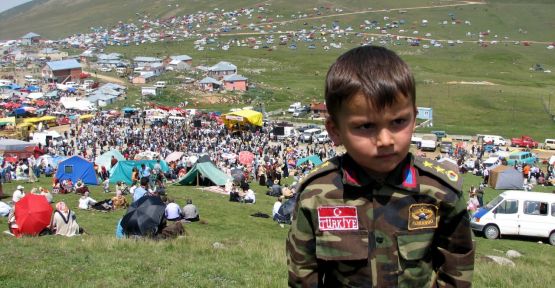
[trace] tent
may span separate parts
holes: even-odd
[[[61,181],[67,179],[71,179],[73,183],[76,183],[78,179],[82,179],[85,184],[94,185],[98,185],[98,181],[94,167],[93,163],[88,161],[80,156],[73,156],[60,162],[56,173],[56,177]]]
[[[515,169],[511,166],[500,165],[490,170],[489,175],[488,185],[495,189],[516,189],[520,190],[523,189],[524,179],[522,173]]]
[[[209,157],[205,155],[200,158],[187,174],[180,179],[176,183],[183,185],[191,185],[196,183],[198,174],[206,178],[215,184],[219,186],[225,185],[227,181],[231,179],[231,177],[219,169],[210,161]]]
[[[0,151],[8,151],[6,150],[14,151],[18,151],[23,150],[28,147],[32,147],[36,145],[33,143],[15,139],[0,139]]]
[[[137,167],[140,170],[142,164],[144,164],[152,169],[153,169],[155,164],[156,164],[157,160],[120,160],[115,166],[110,169],[110,174],[109,183],[116,183],[117,181],[121,181],[129,185],[132,185],[131,175],[133,167]],[[164,160],[160,160],[160,164],[161,168],[164,173],[169,171],[169,167]]]
[[[102,167],[103,166],[107,168],[108,169],[112,168],[111,165],[111,160],[112,156],[119,161],[126,160],[124,156],[117,150],[113,149],[109,151],[104,153],[95,159],[95,164]]]
[[[308,161],[312,162],[313,165],[316,166],[322,163],[322,161],[319,156],[318,156],[314,154],[307,157],[303,158],[297,160],[296,165],[298,167],[304,163]]]
[[[251,110],[240,110],[238,111],[232,112],[222,115],[221,117],[224,123],[227,127],[231,127],[235,124],[241,124],[243,125],[248,124],[262,127],[263,123],[263,114],[259,112]]]

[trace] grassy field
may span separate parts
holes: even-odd
[[[117,240],[114,235],[116,223],[125,211],[105,213],[77,210],[77,195],[55,195],[55,201],[65,201],[77,214],[78,223],[87,231],[87,235],[70,238],[51,236],[16,239],[5,234],[0,234],[0,254],[3,264],[0,268],[1,287],[27,287],[35,285],[42,287],[62,286],[77,287],[128,287],[132,286],[189,287],[286,287],[287,272],[284,243],[288,227],[282,228],[270,219],[250,217],[252,213],[260,212],[270,214],[275,198],[264,195],[264,187],[253,184],[257,197],[257,203],[253,205],[228,202],[227,197],[190,186],[170,186],[168,193],[181,206],[188,197],[199,207],[202,223],[185,224],[187,236],[170,241],[130,240]],[[549,287],[555,280],[551,265],[555,260],[554,247],[547,244],[537,244],[538,239],[528,239],[516,238],[493,240],[476,237],[477,249],[474,287]],[[521,252],[524,256],[515,260],[516,267],[497,266],[482,259],[485,254],[503,256],[509,248]],[[480,178],[467,174],[464,178],[464,191],[480,182]],[[92,197],[99,200],[109,197],[97,187],[92,187]],[[486,189],[485,202],[493,199],[500,191]],[[4,190],[10,195],[17,183],[4,185]],[[38,185],[48,186],[50,179],[42,178]],[[0,218],[0,226],[7,227],[6,218]],[[215,248],[214,243],[223,243],[223,248]],[[539,187],[539,191],[548,192],[552,190]],[[28,191],[31,184],[25,184]]]

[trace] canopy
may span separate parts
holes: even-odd
[[[312,162],[314,166],[321,164],[322,162],[322,161],[318,155],[317,155],[314,154],[307,157],[303,158],[297,160],[296,165],[297,167],[308,161]]]
[[[183,152],[175,151],[171,153],[165,158],[166,163],[167,162],[170,162],[179,160],[184,154]]]
[[[59,163],[58,168],[56,173],[56,177],[61,181],[67,179],[71,179],[74,184],[80,179],[86,184],[93,185],[97,185],[98,183],[95,170],[93,165],[94,164],[79,156],[73,156]]]
[[[0,151],[4,151],[8,150],[13,151],[20,151],[26,149],[24,148],[35,146],[35,144],[33,143],[15,139],[0,139]]]
[[[208,179],[216,185],[223,186],[229,180],[232,178],[216,167],[209,159],[201,158],[192,168],[187,174],[176,182],[181,185],[191,185],[196,183],[197,176],[200,172],[200,175]]]
[[[113,149],[109,151],[104,153],[95,159],[95,164],[106,167],[108,169],[112,168],[111,166],[111,162],[112,156],[119,161],[126,160],[124,156],[117,150]]]
[[[263,126],[263,114],[259,112],[252,110],[240,110],[238,111],[232,112],[222,115],[221,118],[226,126],[230,127],[237,123],[242,124],[249,124],[257,126]]]
[[[132,182],[131,175],[133,167],[137,167],[140,170],[142,164],[144,164],[152,169],[153,169],[158,160],[123,160],[118,162],[115,166],[110,169],[110,174],[109,183],[117,183],[117,181],[121,181],[131,186]],[[169,167],[165,160],[160,160],[160,165],[163,172],[169,171]]]

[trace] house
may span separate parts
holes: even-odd
[[[190,70],[191,68],[192,63],[192,59],[190,56],[186,55],[180,55],[176,56],[170,56],[169,62],[167,62],[167,69],[170,70],[179,71],[183,71]]]
[[[162,65],[163,63],[162,59],[153,57],[148,57],[138,56],[133,59],[133,61],[136,67],[143,67],[147,65],[159,64]]]
[[[45,66],[41,69],[42,78],[49,80],[51,82],[64,83],[68,81],[75,81],[79,80],[82,72],[82,68],[80,63],[74,59],[67,59],[69,60],[53,61],[47,62]]]
[[[146,84],[146,82],[150,81],[156,77],[157,76],[153,74],[155,73],[149,72],[141,72],[139,76],[137,76],[133,77],[131,82],[134,84]]]
[[[215,90],[219,90],[222,84],[222,83],[215,79],[211,77],[206,77],[200,81],[199,82],[200,89],[204,91],[212,92]]]
[[[97,57],[97,64],[100,66],[112,67],[112,68],[117,66],[118,64],[122,64],[122,60],[121,59],[122,55],[119,53],[112,53],[108,54],[99,54]]]
[[[143,65],[143,70],[140,72],[141,74],[146,73],[151,73],[155,75],[153,76],[159,76],[165,71],[165,67],[163,64],[159,63],[151,63],[153,64],[148,64],[144,66]]]
[[[68,53],[67,52],[63,52],[53,48],[43,48],[45,49],[41,49],[37,55],[38,59],[45,59],[53,61],[56,61],[61,60],[68,57]]]
[[[248,89],[248,78],[246,78],[240,75],[234,74],[230,75],[228,75],[223,78],[224,87],[226,90],[237,91],[247,91]]]
[[[310,111],[311,109],[312,113],[317,115],[320,117],[327,117],[328,115],[328,113],[327,108],[325,103],[317,102],[313,102],[310,106]]]
[[[112,103],[116,101],[117,100],[117,96],[108,94],[104,94],[102,91],[97,90],[92,94],[88,97],[87,96],[86,100],[97,106],[102,107]]]
[[[41,37],[40,35],[33,32],[29,32],[20,38],[23,45],[30,45],[35,44],[40,42]]]
[[[209,68],[209,76],[218,78],[222,78],[225,76],[235,74],[237,73],[237,66],[234,65],[229,62],[223,61],[222,61]]]

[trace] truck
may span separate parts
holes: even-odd
[[[292,104],[291,104],[288,109],[287,112],[292,113],[294,113],[296,110],[301,108],[302,107],[301,102],[296,102]]]
[[[537,148],[539,144],[539,143],[535,141],[529,136],[522,136],[519,138],[511,138],[511,146],[514,147],[520,147],[533,148]]]
[[[453,141],[451,138],[443,138],[441,139],[440,148],[440,152],[443,153],[447,153],[451,154],[454,149]]]
[[[437,136],[434,134],[425,134],[420,138],[422,139],[420,143],[420,149],[423,151],[435,151],[437,146]]]

